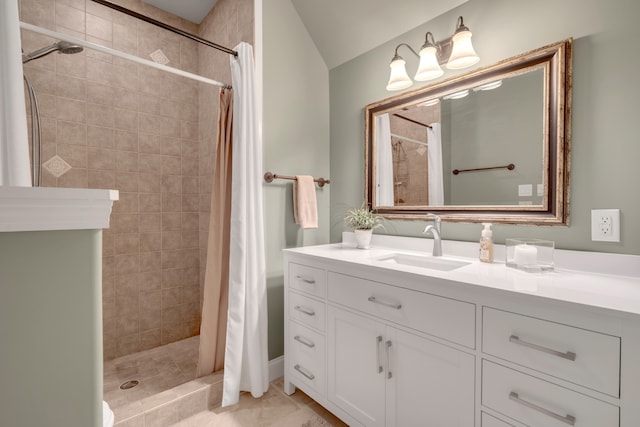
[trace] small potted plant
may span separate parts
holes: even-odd
[[[354,229],[356,239],[358,248],[365,249],[369,249],[373,229],[380,227],[382,227],[382,217],[371,211],[367,205],[363,204],[360,208],[356,208],[350,209],[345,217],[345,224],[349,227]]]

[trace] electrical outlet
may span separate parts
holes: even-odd
[[[599,241],[620,242],[620,209],[600,209],[600,210],[591,210],[591,241]]]

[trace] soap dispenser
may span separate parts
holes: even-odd
[[[494,256],[494,246],[493,242],[492,237],[491,223],[482,223],[484,227],[481,233],[480,245],[479,250],[479,257],[480,261],[488,263],[492,263]]]

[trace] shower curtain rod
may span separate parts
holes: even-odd
[[[232,89],[231,85],[220,82],[188,72],[164,65],[133,55],[110,48],[105,47],[79,38],[23,22],[20,22],[20,27],[27,30],[88,48],[135,62],[141,64],[164,71],[184,77],[204,83],[229,89]]]
[[[432,126],[425,124],[420,122],[401,115],[396,113],[392,114],[397,117],[405,120],[418,125],[432,129]]]
[[[202,44],[213,48],[234,56],[235,57],[239,56],[237,52],[224,46],[218,44],[202,38],[151,18],[134,11],[112,3],[105,0],[91,0],[94,2],[117,11],[136,18],[174,33]]]
[[[426,142],[421,141],[413,139],[400,135],[391,133],[390,135],[395,138],[403,140],[409,142],[421,145],[428,146],[428,143]]]

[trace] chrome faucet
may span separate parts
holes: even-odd
[[[435,257],[438,256],[442,256],[441,235],[441,219],[439,216],[432,213],[428,213],[427,216],[433,218],[434,224],[432,225],[427,225],[423,231],[423,234],[427,235],[431,233],[433,237],[433,251],[432,255]]]

